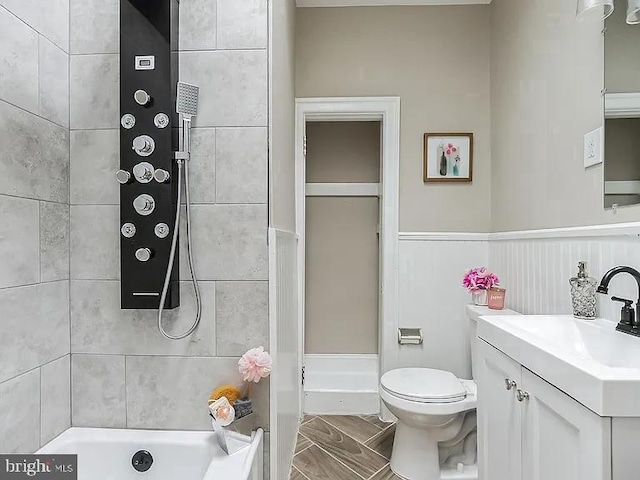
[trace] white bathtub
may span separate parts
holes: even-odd
[[[70,428],[36,452],[40,454],[78,454],[78,480],[194,480],[262,480],[263,466],[262,445],[263,433],[262,429],[256,430],[250,437],[234,433],[232,441],[247,447],[231,455],[226,455],[217,444],[213,433],[207,432],[127,430],[122,429]],[[153,463],[146,472],[137,472],[132,465],[132,455],[141,450],[147,450],[153,457]]]

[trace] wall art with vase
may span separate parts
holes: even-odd
[[[473,133],[424,133],[424,166],[423,179],[425,183],[432,182],[471,182],[473,171]]]

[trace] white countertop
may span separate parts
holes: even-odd
[[[611,417],[640,417],[640,338],[615,331],[616,323],[603,319],[588,321],[576,319],[572,316],[528,315],[480,315],[477,336],[495,347],[522,365],[569,395],[600,416]]]

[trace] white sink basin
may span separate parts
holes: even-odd
[[[602,416],[640,416],[640,339],[614,330],[616,324],[607,320],[583,321],[570,316],[540,316],[520,315],[516,316],[481,316],[478,326],[478,337],[497,348],[530,370],[573,397],[594,412]]]

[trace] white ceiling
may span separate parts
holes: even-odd
[[[490,4],[492,0],[296,0],[297,7],[339,7],[362,6],[397,6],[420,5],[461,5],[484,4]]]

